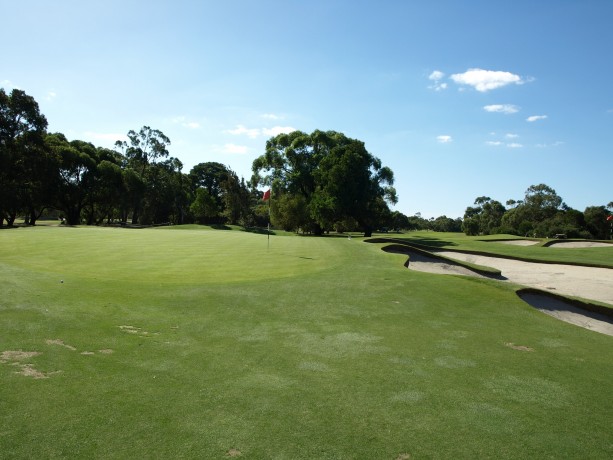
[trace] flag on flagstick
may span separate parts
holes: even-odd
[[[271,191],[269,188],[268,190],[264,192],[262,200],[265,201],[269,200],[270,199]]]
[[[613,219],[613,215],[609,215],[606,220],[608,221],[612,221]]]

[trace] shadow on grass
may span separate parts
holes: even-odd
[[[224,224],[213,224],[209,226],[212,227],[210,228],[217,230],[232,230],[232,228]]]
[[[265,234],[276,235],[276,233],[272,230],[268,230],[267,228],[257,227],[245,227],[244,226],[243,231],[250,233],[261,234],[267,235]]]
[[[517,291],[517,295],[526,303],[536,309],[555,318],[584,328],[590,330],[608,335],[613,336],[613,309],[602,306],[541,291],[536,289],[526,288]]]
[[[475,265],[446,257],[428,251],[422,248],[408,244],[401,244],[393,243],[381,248],[384,252],[400,254],[406,254],[408,258],[404,265],[408,268],[411,261],[416,262],[420,262],[436,264],[442,264],[453,267],[460,267],[478,275],[492,279],[499,280],[506,280],[507,278],[503,276],[500,270],[489,267]],[[390,243],[390,239],[384,239],[376,241],[373,241],[378,239],[365,240],[371,243],[379,242],[380,243]]]
[[[419,237],[411,237],[410,239],[389,237],[376,237],[365,240],[365,242],[372,243],[392,243],[409,247],[418,247],[427,250],[432,248],[433,249],[446,248],[450,246],[458,246],[458,244],[453,242],[439,239],[417,236]]]

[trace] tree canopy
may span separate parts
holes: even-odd
[[[299,131],[279,135],[267,141],[265,154],[253,161],[253,184],[272,187],[273,202],[271,206],[273,223],[281,223],[286,229],[311,231],[316,234],[331,230],[342,230],[349,227],[360,227],[367,237],[381,222],[391,219],[391,212],[388,206],[397,202],[393,173],[388,167],[383,167],[380,160],[367,151],[363,142],[350,138],[339,132],[317,130],[310,134]]]
[[[125,141],[118,141],[113,149],[102,148],[81,140],[69,140],[61,133],[48,133],[46,120],[34,98],[21,90],[14,89],[9,93],[0,87],[0,225],[13,226],[18,215],[26,224],[34,225],[43,214],[63,218],[67,224],[135,224],[142,225],[168,223],[238,224],[245,227],[265,226],[270,218],[273,225],[283,229],[317,234],[360,230],[370,236],[375,229],[454,231],[463,231],[472,235],[502,233],[544,237],[563,233],[570,237],[611,239],[613,200],[605,205],[588,206],[584,212],[569,208],[552,187],[542,183],[530,186],[521,200],[508,199],[505,206],[488,196],[477,197],[472,206],[467,207],[462,220],[443,217],[425,219],[418,213],[409,217],[388,207],[397,202],[393,171],[367,150],[364,142],[335,131],[293,132],[272,137],[266,143],[264,153],[253,161],[251,179],[247,182],[228,167],[218,162],[201,162],[185,174],[180,160],[169,155],[170,139],[161,131],[144,125],[139,131],[129,130]],[[261,199],[262,187],[272,189],[272,199],[265,205]]]

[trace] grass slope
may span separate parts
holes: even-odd
[[[482,237],[473,237],[460,233],[437,233],[420,231],[422,232],[412,232],[402,235],[389,234],[392,238],[396,238],[438,249],[468,251],[475,251],[489,254],[534,261],[595,266],[613,268],[613,243],[606,247],[578,248],[566,248],[543,246],[543,243],[552,241],[547,239],[535,240],[536,244],[532,246],[522,246],[510,245],[503,242],[504,235],[493,235]],[[523,239],[510,235],[505,235],[509,239]]]
[[[613,371],[613,338],[560,322],[530,308],[516,296],[512,287],[494,281],[411,272],[403,269],[404,256],[384,253],[379,246],[341,238],[272,237],[268,250],[266,236],[239,232],[186,230],[180,231],[48,227],[0,231],[0,451],[5,458],[282,458],[458,458],[610,458],[613,454],[613,405],[609,392]]]

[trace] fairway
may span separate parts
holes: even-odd
[[[40,227],[0,230],[0,458],[238,458],[316,459],[501,458],[610,458],[613,454],[611,382],[613,378],[613,338],[561,322],[530,307],[516,295],[517,285],[486,279],[415,272],[404,269],[405,255],[382,252],[382,244],[365,244],[361,238],[333,237],[268,236],[238,231]],[[606,249],[594,248],[593,259],[606,259]],[[530,249],[495,244],[526,255]],[[453,242],[452,236],[443,234],[440,241]],[[467,246],[479,243],[464,237]]]

